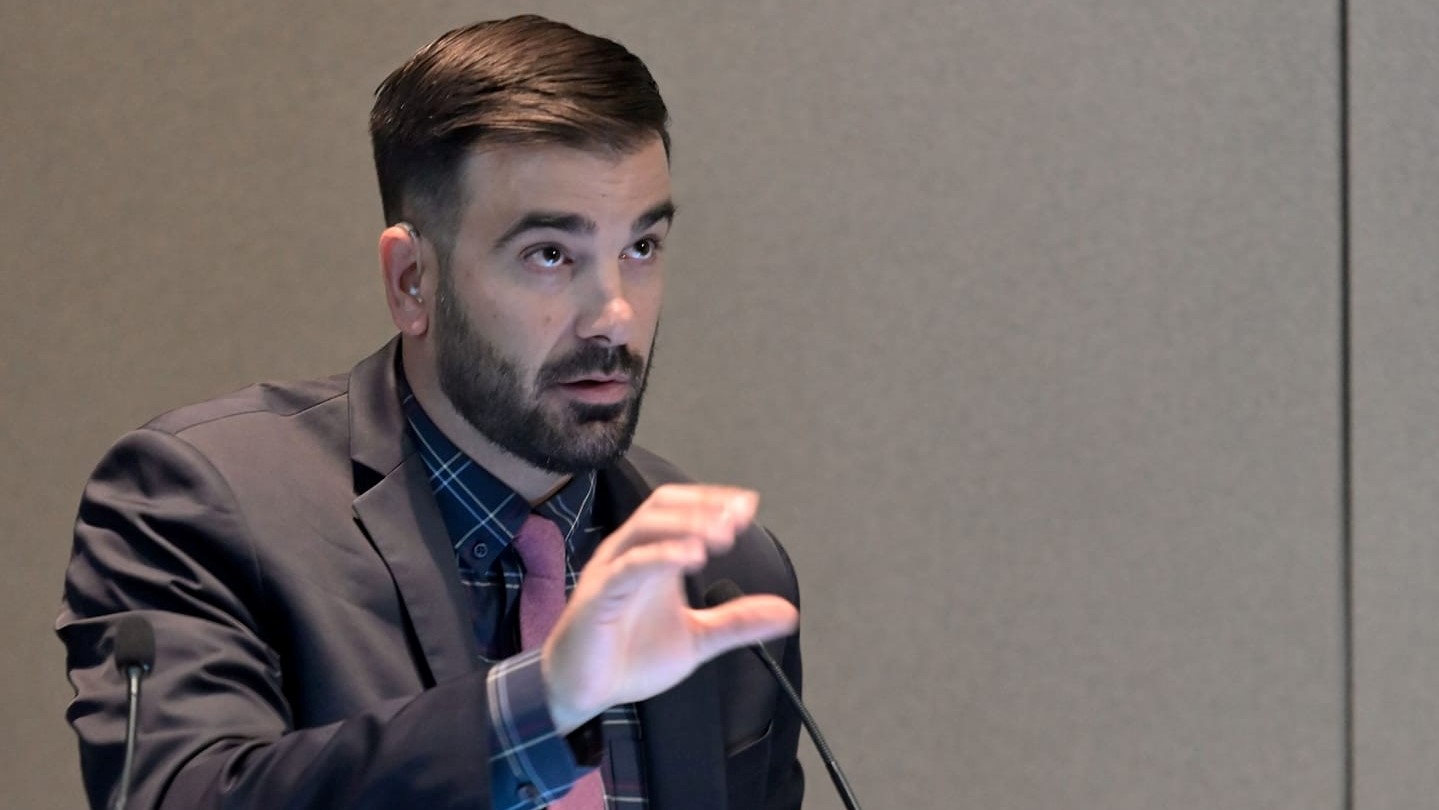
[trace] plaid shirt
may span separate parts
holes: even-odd
[[[458,575],[470,597],[470,613],[481,660],[492,665],[487,682],[490,712],[491,790],[495,810],[529,810],[563,795],[582,774],[565,739],[559,736],[550,717],[539,666],[539,651],[519,653],[518,598],[524,575],[522,563],[510,543],[532,510],[528,502],[465,455],[433,424],[402,379],[400,394],[409,429],[429,474],[429,481],[456,552]],[[605,754],[600,765],[608,810],[646,808],[639,718],[633,704],[613,707],[601,716]],[[579,571],[607,531],[592,521],[597,474],[578,475],[533,511],[555,522],[566,538],[566,593],[573,590]]]

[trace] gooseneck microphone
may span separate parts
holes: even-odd
[[[813,718],[785,673],[762,643],[750,644],[750,649],[760,658],[776,680],[784,693],[797,711],[824,763],[839,795],[847,810],[859,810],[858,801],[840,767]],[[744,595],[743,591],[731,580],[723,579],[712,584],[704,594],[707,607],[714,607]]]
[[[131,614],[120,620],[114,637],[113,653],[116,666],[128,681],[128,714],[125,742],[125,751],[120,784],[112,805],[113,810],[123,810],[129,796],[137,731],[141,684],[142,677],[152,669],[155,656],[155,644],[153,628],[149,621],[140,616]]]

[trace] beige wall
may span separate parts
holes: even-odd
[[[531,8],[619,38],[649,62],[673,107],[678,202],[665,332],[641,438],[702,477],[756,485],[766,494],[764,517],[793,551],[804,586],[808,697],[870,807],[1344,808],[1346,741],[1338,5],[1310,0],[1061,0],[539,3],[251,3],[78,4],[29,0],[0,11],[0,238],[5,248],[3,342],[3,586],[0,805],[65,809],[81,803],[60,646],[51,633],[78,489],[110,440],[162,409],[262,378],[340,371],[389,335],[372,254],[380,221],[364,129],[371,89],[418,44],[462,22]],[[1423,419],[1439,404],[1430,223],[1439,12],[1419,0],[1356,0],[1354,365],[1358,807],[1421,807],[1435,792],[1434,608],[1433,479],[1439,434]],[[839,807],[815,765],[809,808]]]
[[[1434,56],[1439,36],[1439,9],[1421,0],[1364,0],[1353,10],[1353,281],[1354,457],[1355,728],[1356,806],[1365,810],[1395,810],[1434,806],[1439,785],[1439,621],[1439,398],[1439,277],[1434,266],[1439,253],[1439,68]]]

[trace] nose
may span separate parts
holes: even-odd
[[[593,283],[584,294],[587,300],[583,304],[577,327],[577,337],[586,340],[596,340],[612,346],[625,345],[630,341],[634,315],[634,310],[627,296],[623,277],[618,260],[611,260],[594,269]]]

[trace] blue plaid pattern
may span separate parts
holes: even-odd
[[[520,654],[518,598],[524,575],[519,556],[509,545],[532,510],[524,499],[466,456],[432,423],[401,378],[400,393],[410,432],[429,474],[429,481],[456,552],[458,574],[469,596],[472,626],[482,661],[492,665],[487,684],[491,719],[491,788],[494,807],[520,810],[541,807],[561,795],[581,776],[567,743],[556,733],[545,702],[538,651]],[[623,705],[608,710],[601,719],[605,752],[601,766],[608,810],[628,810],[646,807],[639,717],[634,705]],[[594,523],[593,514],[597,475],[592,471],[576,477],[533,511],[557,523],[566,540],[566,593],[573,590],[580,570],[607,531]]]

